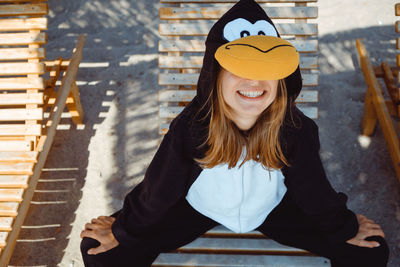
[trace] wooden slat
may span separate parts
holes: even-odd
[[[0,36],[0,45],[25,45],[36,44],[41,45],[46,43],[47,39],[47,34],[43,32],[37,33],[30,32],[28,33],[1,33]]]
[[[205,48],[205,40],[161,40],[159,43],[159,49],[158,47],[159,52],[204,52]],[[289,40],[295,47],[297,51],[301,53],[306,52],[304,53],[317,52],[318,50],[318,40]]]
[[[6,246],[7,238],[9,233],[7,232],[0,232],[0,247],[3,248]]]
[[[0,10],[0,16],[15,16],[34,15],[38,15],[38,16],[42,15],[46,15],[48,12],[48,8],[47,4],[42,3],[40,4],[26,4],[20,5],[22,4],[12,5],[1,5]]]
[[[397,37],[396,40],[396,49],[400,49],[400,37]]]
[[[41,125],[39,124],[27,125],[29,124],[0,124],[0,136],[37,136],[41,135]]]
[[[0,19],[0,31],[14,31],[35,30],[47,30],[47,18],[43,17],[39,17],[41,18],[28,18],[24,19],[20,18],[10,19]]]
[[[395,24],[395,31],[398,33],[400,33],[400,21],[396,21]]]
[[[210,30],[213,24],[212,22],[200,21],[196,23],[182,23],[160,24],[159,27],[159,31],[160,35],[165,36],[206,36]],[[279,23],[275,25],[280,35],[309,35],[313,36],[318,34],[317,24],[311,23],[283,23],[279,24]]]
[[[192,74],[170,73],[161,73],[163,74],[159,74],[159,85],[197,85],[197,83],[199,75],[198,73]],[[318,84],[318,74],[302,74],[303,81],[303,85],[304,87],[309,86],[317,86]]]
[[[159,92],[158,96],[160,102],[187,102],[191,101],[196,94],[196,90],[164,90]],[[302,90],[297,99],[296,98],[296,102],[318,102],[318,91],[310,90]]]
[[[31,63],[27,62],[29,63],[0,63],[0,76],[18,75],[33,74],[44,74],[44,63]]]
[[[39,152],[35,151],[22,152],[18,151],[0,151],[0,163],[3,162],[36,162],[37,157]],[[0,187],[1,189],[1,185]]]
[[[250,237],[255,238],[260,238],[264,239],[266,238],[261,232],[254,230],[250,232],[244,233],[239,233],[241,234],[235,233],[233,232],[222,225],[218,225],[205,233],[203,236],[204,237],[211,237],[209,236],[217,237],[221,237],[234,236],[237,238],[246,238]]]
[[[202,266],[202,267],[209,266],[229,267],[238,266],[254,266],[275,267],[279,266],[302,267],[315,267],[330,266],[330,260],[321,257],[307,256],[294,256],[262,255],[235,255],[201,254],[167,253],[161,253],[152,266],[161,266],[165,267],[170,266],[183,266],[187,267]]]
[[[0,151],[31,151],[33,150],[32,143],[33,142],[29,141],[22,140],[20,141],[0,141]]]
[[[26,163],[20,162],[21,163],[9,162],[0,162],[0,175],[31,175],[33,169],[34,163],[30,162]]]
[[[236,0],[160,0],[161,3],[235,3],[238,1]],[[294,3],[292,2],[307,3],[316,2],[319,0],[256,0],[256,2],[261,3]],[[13,0],[8,0],[11,1]],[[21,1],[23,0],[19,0]]]
[[[0,78],[0,89],[9,90],[15,90],[34,89],[44,89],[44,83],[43,78],[39,77],[31,78],[19,77],[21,78]]]
[[[3,48],[1,49],[0,50],[0,60],[15,60],[34,59],[43,59],[45,56],[45,52],[44,48]]]
[[[29,179],[29,175],[0,175],[0,187],[3,188],[27,188],[28,181]]]
[[[186,20],[197,19],[218,19],[233,5],[227,5],[223,7],[187,7],[183,8],[171,7],[161,7],[159,10],[159,15],[160,19],[165,20],[173,20],[182,19]],[[316,18],[318,14],[318,11],[317,7],[269,7],[266,8],[268,15],[272,19],[284,19],[307,18]]]
[[[162,118],[174,118],[182,111],[184,107],[180,106],[160,106],[159,109],[159,117]],[[307,116],[315,120],[318,116],[318,111],[317,107],[308,106],[300,105],[302,104],[297,104],[298,108]]]
[[[4,231],[6,232],[11,231],[13,220],[13,218],[11,217],[0,217],[0,231]]]
[[[4,93],[0,94],[0,105],[14,105],[33,104],[43,104],[43,93],[28,93],[30,94],[24,93]]]
[[[203,61],[203,56],[175,56],[159,55],[159,68],[171,69],[178,68],[201,68]],[[303,69],[314,69],[318,68],[318,57],[309,57],[303,56],[305,57],[300,57],[300,67]]]
[[[231,252],[244,254],[245,253],[254,253],[261,254],[266,253],[270,254],[277,253],[299,253],[310,254],[309,252],[304,250],[292,247],[282,245],[270,239],[246,239],[224,238],[207,238],[201,237],[188,244],[178,249],[178,251],[188,253],[192,252],[203,253],[222,253]]]
[[[0,3],[15,3],[30,2],[46,2],[49,0],[0,0]]]
[[[0,216],[7,216],[16,217],[18,213],[17,211],[18,209],[19,203],[15,202],[0,202]]]
[[[395,14],[396,16],[400,16],[400,3],[396,3],[395,6]]]
[[[12,189],[6,188],[8,189],[0,189],[0,201],[6,201],[17,202],[21,202],[22,200],[24,189]]]
[[[29,120],[42,120],[43,116],[43,111],[41,108],[25,109],[22,108],[18,109],[0,109],[0,121],[10,121]]]

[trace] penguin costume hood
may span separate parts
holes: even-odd
[[[206,40],[206,48],[202,66],[197,86],[197,100],[200,105],[206,102],[217,76],[220,65],[238,76],[251,79],[264,80],[273,80],[285,78],[286,86],[288,90],[288,103],[293,103],[299,94],[302,88],[302,80],[299,65],[299,57],[297,52],[293,46],[289,47],[290,43],[280,38],[280,36],[274,24],[263,9],[253,0],[242,0],[237,3],[220,18],[211,28]],[[251,36],[247,41],[247,46],[226,46],[236,41],[242,42],[246,36]],[[270,50],[275,46],[269,42],[283,42],[277,45],[287,45]],[[228,56],[226,52],[237,50],[236,55]],[[273,37],[259,40],[254,36],[266,36]],[[248,52],[255,52],[254,59]],[[259,43],[264,44],[264,47],[256,47]],[[270,75],[272,71],[276,71],[275,75]],[[277,66],[281,68],[276,72]],[[266,60],[260,62],[263,57]],[[243,65],[243,62],[249,63]]]
[[[206,141],[209,124],[209,97],[221,65],[239,76],[248,77],[252,75],[268,79],[269,74],[278,79],[285,78],[288,98],[288,108],[300,123],[296,127],[286,122],[281,128],[282,150],[291,165],[281,168],[288,196],[312,219],[316,221],[322,233],[326,236],[328,241],[333,243],[344,242],[355,236],[358,230],[358,223],[355,214],[346,207],[347,195],[334,191],[327,178],[319,154],[318,128],[314,121],[307,117],[293,105],[302,87],[301,75],[298,65],[298,54],[290,43],[281,39],[274,25],[263,9],[254,0],[240,0],[217,21],[211,29],[206,40],[206,49],[198,82],[197,95],[171,123],[168,133],[164,137],[155,155],[147,169],[144,178],[126,197],[122,209],[114,215],[116,219],[112,226],[112,232],[120,244],[127,246],[138,242],[155,228],[170,209],[180,201],[184,201],[190,189],[204,171],[194,159],[204,157],[206,151],[200,146]],[[251,53],[265,53],[268,57],[259,64],[266,67],[260,71],[257,61],[259,56],[252,57]],[[247,49],[247,53],[227,54],[227,53],[241,49]],[[237,61],[248,60],[244,68]],[[245,54],[245,59],[239,58]],[[275,62],[269,66],[268,62]],[[251,65],[256,64],[256,69]]]

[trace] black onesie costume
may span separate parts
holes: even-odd
[[[88,255],[86,250],[99,245],[98,241],[85,237],[81,244],[82,255],[86,266],[96,267],[105,266],[150,266],[159,253],[173,250],[190,242],[219,223],[194,209],[186,200],[190,188],[204,170],[193,159],[205,156],[206,148],[200,146],[207,138],[209,123],[208,111],[210,107],[207,99],[213,87],[220,66],[214,56],[217,49],[227,42],[223,32],[225,25],[237,19],[241,21],[238,32],[240,38],[240,33],[252,34],[257,24],[256,35],[259,30],[259,25],[269,25],[263,34],[273,31],[280,37],[273,23],[262,8],[254,0],[241,0],[236,4],[215,23],[206,38],[206,49],[198,83],[197,95],[172,122],[169,129],[145,174],[144,180],[133,189],[126,197],[122,209],[113,215],[116,219],[112,226],[112,231],[119,244],[116,248],[97,255]],[[299,67],[285,79],[288,98],[288,106],[285,120],[280,130],[280,140],[283,152],[291,166],[281,168],[287,190],[281,200],[256,229],[279,243],[307,250],[330,259],[333,266],[364,267],[377,267],[386,266],[389,252],[386,241],[377,235],[366,239],[378,241],[381,245],[376,248],[366,248],[351,245],[345,242],[355,236],[359,230],[356,215],[346,207],[347,196],[334,190],[327,179],[319,155],[318,125],[295,107],[294,102],[303,86]]]

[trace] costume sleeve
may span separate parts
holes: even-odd
[[[184,195],[186,184],[190,173],[194,165],[192,158],[187,151],[186,144],[185,128],[184,124],[175,119],[170,125],[170,129],[163,139],[155,155],[145,173],[143,181],[136,186],[125,198],[122,210],[118,214],[116,219],[112,226],[112,232],[119,243],[128,246],[137,242],[138,240],[137,236],[145,234],[167,211],[171,207]]]
[[[318,127],[313,120],[307,118],[304,115],[303,124],[300,130],[296,132],[289,159],[290,167],[283,168],[282,171],[285,176],[285,183],[288,189],[289,196],[298,204],[300,208],[314,220],[315,220],[321,231],[325,233],[331,243],[335,243],[344,242],[354,237],[358,231],[358,224],[356,215],[346,207],[347,197],[344,193],[337,193],[332,187],[326,176],[319,154],[320,145],[318,133]]]

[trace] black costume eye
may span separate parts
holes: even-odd
[[[243,37],[250,36],[250,32],[246,30],[242,31],[241,30],[240,36]]]
[[[258,34],[259,35],[266,35],[263,31],[259,31]]]

